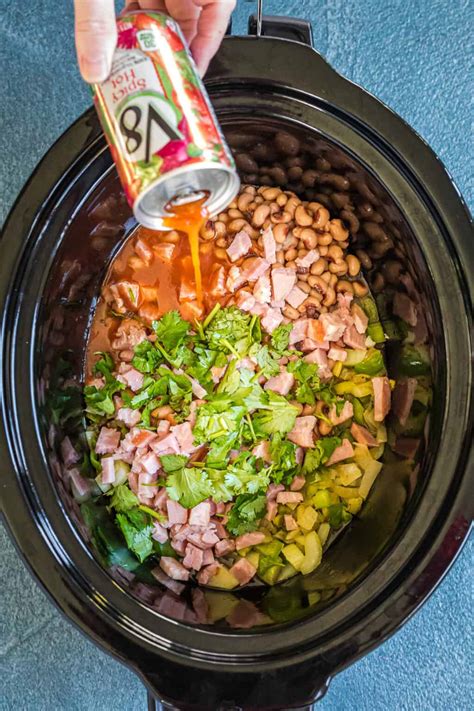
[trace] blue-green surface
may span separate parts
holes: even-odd
[[[436,149],[472,208],[474,193],[471,128],[472,114],[468,98],[473,88],[473,54],[474,4],[468,0],[279,0],[265,0],[267,14],[288,14],[312,19],[315,44],[337,70],[371,91],[405,118]],[[95,647],[63,618],[31,579],[4,531],[0,528],[1,590],[0,638],[1,668],[0,710],[104,711],[146,709],[145,693],[137,677]],[[423,608],[388,642],[338,676],[318,709],[372,711],[463,711],[474,706],[472,635],[472,563],[474,547],[471,540],[443,583]],[[0,115],[0,220],[4,219],[18,191],[46,149],[90,103],[88,91],[77,74],[73,49],[72,0],[0,0],[0,55],[2,100]],[[239,0],[233,31],[245,32],[246,17],[255,5]]]

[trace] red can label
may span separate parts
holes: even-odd
[[[115,163],[129,203],[133,206],[137,198],[151,185],[171,171],[198,163],[217,163],[233,170],[234,163],[222,136],[205,90],[176,23],[165,14],[137,12],[118,19],[118,40],[110,76],[104,83],[94,86],[94,101]]]

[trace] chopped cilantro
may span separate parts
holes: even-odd
[[[278,432],[284,434],[290,431],[294,426],[296,417],[299,409],[287,401],[286,398],[271,391],[268,391],[268,404],[267,409],[261,410],[254,416],[252,420],[255,432],[259,435],[264,435],[273,434]]]
[[[166,487],[170,498],[178,502],[186,508],[192,508],[207,498],[212,494],[212,486],[208,476],[204,470],[196,467],[187,468],[183,466],[174,470],[168,476],[166,482]]]
[[[159,320],[152,323],[152,326],[159,340],[167,351],[172,351],[180,345],[188,334],[190,327],[190,323],[182,319],[178,311],[174,310],[167,313]]]
[[[287,355],[287,351],[289,343],[289,337],[293,326],[292,322],[287,324],[282,324],[276,328],[273,332],[271,336],[271,342],[272,350],[280,357]]]
[[[153,530],[153,526],[148,516],[137,508],[132,508],[116,515],[116,521],[124,537],[128,547],[137,557],[142,562],[153,553],[153,540],[151,536]]]
[[[341,437],[324,437],[316,441],[315,447],[306,451],[302,472],[305,474],[311,473],[317,470],[320,466],[325,464],[331,456],[334,451],[341,443]]]
[[[258,523],[265,513],[267,500],[264,491],[256,494],[242,494],[237,497],[230,511],[227,528],[232,534],[237,536],[254,530],[258,527]]]
[[[137,496],[132,492],[127,484],[123,484],[112,488],[107,494],[111,496],[110,503],[110,507],[113,508],[118,512],[124,512],[138,506],[139,502]]]

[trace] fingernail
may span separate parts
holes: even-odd
[[[86,82],[93,83],[99,83],[107,79],[109,72],[109,68],[108,63],[105,57],[93,60],[83,57],[80,62],[81,72]]]

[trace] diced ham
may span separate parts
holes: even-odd
[[[288,295],[296,284],[296,274],[295,270],[279,266],[277,267],[273,266],[271,274],[271,278],[273,291],[273,297],[274,301],[285,300]]]
[[[169,421],[167,420],[161,420],[158,422],[157,429],[157,434],[160,435],[164,435],[169,433],[171,425]]]
[[[304,357],[304,361],[310,363],[316,363],[318,366],[318,373],[319,377],[323,380],[327,380],[332,377],[332,373],[328,365],[327,352],[319,348],[314,350],[310,353]]]
[[[398,316],[413,327],[416,326],[417,320],[417,309],[416,305],[406,293],[396,291],[393,300],[393,313]]]
[[[262,234],[262,240],[265,260],[271,264],[273,264],[276,262],[276,243],[273,234],[272,228],[268,227]]]
[[[207,585],[215,574],[216,574],[218,570],[221,566],[215,563],[202,568],[199,572],[197,576],[197,580],[200,585]]]
[[[174,580],[187,581],[189,578],[189,571],[178,561],[171,557],[165,556],[160,557],[160,567],[168,576]]]
[[[311,339],[316,343],[315,347],[322,348],[325,350],[328,350],[330,346],[328,339],[325,338],[325,328],[323,323],[321,320],[312,318],[314,319],[308,319],[307,332],[307,337]]]
[[[377,422],[382,422],[390,410],[391,398],[391,392],[388,377],[384,376],[382,377],[376,377],[372,378],[372,382],[374,393],[374,420]]]
[[[406,378],[398,381],[395,387],[393,395],[393,402],[392,409],[401,425],[405,425],[411,410],[417,385],[417,380],[414,378]]]
[[[331,423],[335,426],[340,424],[353,417],[353,404],[349,401],[345,401],[341,411],[337,415],[337,409],[335,404],[331,405],[328,417]]]
[[[247,259],[246,259],[242,266],[242,278],[246,281],[250,282],[254,282],[261,276],[267,272],[270,267],[270,263],[265,259],[257,257],[252,257]]]
[[[144,498],[149,499],[153,499],[158,491],[157,478],[157,474],[150,474],[146,472],[140,472],[138,476],[138,496]]]
[[[248,357],[244,357],[237,362],[236,366],[239,370],[241,369],[245,369],[253,371],[255,371],[256,367],[255,363],[252,359]]]
[[[193,395],[197,398],[201,399],[206,397],[207,395],[207,391],[202,387],[198,381],[193,378],[191,378],[191,387]]]
[[[312,415],[297,417],[293,429],[289,432],[287,436],[290,441],[298,445],[306,448],[310,447],[314,447],[314,436],[313,431],[316,424],[316,417]]]
[[[138,238],[135,243],[134,249],[137,254],[146,264],[150,263],[153,257],[153,252],[149,245],[142,239]]]
[[[257,302],[262,304],[266,304],[270,303],[272,295],[271,285],[270,278],[266,273],[257,279],[253,292],[253,296]]]
[[[186,540],[180,540],[172,539],[171,542],[171,546],[179,555],[184,556],[187,543]]]
[[[135,428],[131,432],[131,440],[132,444],[136,447],[142,447],[151,446],[157,438],[156,434],[148,430]]]
[[[309,295],[297,286],[294,286],[291,290],[286,297],[286,300],[289,305],[296,309],[305,301],[308,296]]]
[[[226,282],[226,289],[232,293],[247,280],[242,274],[241,269],[234,264],[229,270]]]
[[[187,280],[183,279],[180,284],[179,299],[180,302],[185,301],[195,301],[197,298],[196,288],[194,284]]]
[[[277,515],[278,507],[276,500],[268,500],[267,503],[267,509],[266,518],[270,521],[272,521],[275,517]]]
[[[136,345],[147,339],[146,338],[146,332],[144,328],[135,321],[131,319],[126,319],[118,326],[115,337],[112,343],[112,348],[115,350],[134,349]]]
[[[227,366],[218,367],[216,366],[212,366],[210,370],[211,370],[211,375],[212,379],[215,384],[219,383],[221,379],[225,373]]]
[[[102,484],[113,484],[115,481],[115,460],[111,457],[106,457],[101,459],[102,475],[101,473]]]
[[[70,438],[67,436],[63,438],[60,446],[61,452],[61,457],[63,462],[66,467],[69,467],[78,462],[81,458],[79,454],[75,449],[72,444]],[[114,432],[114,430],[110,430]]]
[[[128,480],[130,488],[133,493],[138,494],[138,473],[134,472],[130,472],[128,475]]]
[[[185,551],[185,556],[183,562],[184,567],[189,569],[200,570],[203,564],[203,551],[190,543],[187,543]]]
[[[116,419],[124,423],[127,427],[131,427],[135,426],[139,422],[141,418],[141,414],[139,410],[134,410],[131,408],[122,408],[124,407],[118,409],[116,416]]]
[[[255,305],[256,301],[254,295],[247,291],[248,290],[242,289],[236,296],[236,304],[241,310],[246,311],[250,311]]]
[[[185,301],[180,303],[179,311],[183,319],[192,322],[197,319],[198,320],[202,318],[204,312],[204,308],[203,304],[196,301]]]
[[[265,540],[265,534],[261,532],[255,531],[257,532],[249,532],[237,537],[235,541],[235,546],[237,551],[246,548],[250,546],[257,545],[261,543]]]
[[[337,313],[324,313],[320,315],[319,322],[322,327],[320,340],[337,341],[342,337],[346,329],[346,324]],[[310,334],[307,335],[314,338],[314,336]],[[318,338],[314,339],[318,341]]]
[[[215,532],[208,529],[202,533],[201,537],[201,541],[204,547],[213,547],[217,543],[219,539]]]
[[[354,303],[351,308],[351,311],[354,322],[354,326],[359,334],[365,334],[367,329],[368,323],[368,318],[364,311],[358,304]]]
[[[160,260],[166,262],[170,262],[172,258],[175,249],[175,245],[171,243],[166,243],[162,243],[154,244],[153,249],[156,257]]]
[[[266,332],[270,334],[281,324],[283,320],[283,316],[278,308],[268,308],[261,321],[261,325]]]
[[[158,492],[155,496],[154,503],[154,508],[157,509],[165,510],[168,497],[167,490],[163,486]]]
[[[210,521],[211,509],[210,503],[207,501],[203,501],[191,509],[189,513],[189,518],[188,522],[190,526],[198,526],[207,527]]]
[[[305,483],[305,477],[301,475],[296,475],[293,479],[290,485],[290,490],[293,491],[299,491],[304,487]]]
[[[366,445],[369,447],[373,446],[377,446],[378,442],[369,431],[369,430],[362,426],[354,422],[353,422],[350,430],[352,435],[356,441],[360,444]]]
[[[171,432],[160,439],[156,439],[150,445],[154,452],[159,456],[165,454],[176,453],[180,453],[180,447],[178,443],[177,439],[174,434]]]
[[[289,336],[289,344],[292,345],[301,341],[306,337],[309,319],[298,319],[294,324]]]
[[[349,309],[353,300],[353,294],[348,292],[342,293],[342,292],[337,294],[337,298],[338,306],[342,308],[343,309]]]
[[[330,466],[353,456],[354,452],[351,442],[346,438],[342,440],[342,444],[336,448],[327,462],[327,465]]]
[[[215,522],[216,530],[216,534],[219,538],[220,539],[228,538],[228,533],[225,527],[221,521],[217,521]]]
[[[175,524],[186,524],[188,517],[188,511],[177,502],[172,500],[168,498],[166,502],[169,523],[172,525]]]
[[[284,514],[284,519],[285,529],[288,531],[296,530],[298,529],[298,525],[295,520],[293,516],[288,514]]]
[[[105,427],[102,427],[99,434],[96,445],[95,450],[97,454],[106,454],[113,453],[118,447],[120,439],[120,431]]]
[[[329,350],[327,355],[330,360],[344,362],[347,358],[347,352],[345,349],[338,346],[332,346]]]
[[[215,556],[224,556],[234,551],[235,549],[235,541],[227,539],[224,539],[215,544]]]
[[[127,366],[127,370],[121,374],[121,378],[123,378],[126,384],[130,387],[133,392],[137,392],[142,388],[144,379],[144,375],[133,367]]]
[[[208,565],[209,565],[215,562],[215,560],[213,552],[211,548],[208,548],[203,550],[203,566]]]
[[[212,273],[210,278],[209,289],[210,294],[215,298],[226,295],[226,273],[225,268],[221,265],[216,268]]]
[[[255,576],[256,572],[256,568],[248,561],[243,557],[230,568],[230,572],[238,581],[240,585],[245,585]]]
[[[168,539],[168,531],[162,526],[160,522],[156,521],[153,524],[152,538],[163,545]]]
[[[191,424],[188,422],[183,422],[182,424],[176,425],[171,427],[171,433],[175,436],[179,446],[180,450],[183,454],[189,454],[195,449],[194,444],[194,437],[192,431]]]
[[[343,340],[345,344],[351,348],[361,350],[365,348],[365,336],[357,331],[355,324],[347,328],[343,336]]]
[[[145,469],[147,473],[151,474],[155,474],[160,468],[160,463],[155,453],[151,451],[146,454],[140,458],[141,465]]]
[[[284,370],[278,375],[268,379],[264,386],[264,390],[270,390],[284,396],[288,395],[294,384],[295,380],[294,375]]]
[[[271,483],[268,488],[266,494],[266,496],[268,501],[272,501],[276,499],[278,493],[284,491],[285,488],[283,484],[277,484]]]
[[[281,504],[298,503],[303,502],[303,494],[299,492],[284,491],[277,494],[277,503]]]
[[[228,256],[231,261],[235,262],[242,257],[247,254],[250,249],[252,245],[252,241],[249,235],[245,231],[241,230],[235,236],[232,242],[226,250]]]
[[[120,313],[125,313],[130,310],[136,310],[140,303],[140,288],[138,283],[124,280],[108,286],[108,291],[111,297],[111,301],[115,303],[116,310]]]
[[[312,264],[318,260],[320,256],[318,250],[312,249],[303,257],[299,258],[295,260],[297,267],[307,268],[311,267]]]
[[[257,445],[252,449],[252,454],[258,458],[262,458],[267,463],[271,462],[270,448],[270,444],[268,440],[264,440]]]
[[[152,568],[151,573],[161,584],[174,592],[178,595],[182,593],[185,588],[185,586],[177,581],[173,580],[167,575],[158,567],[157,567],[153,569]]]

